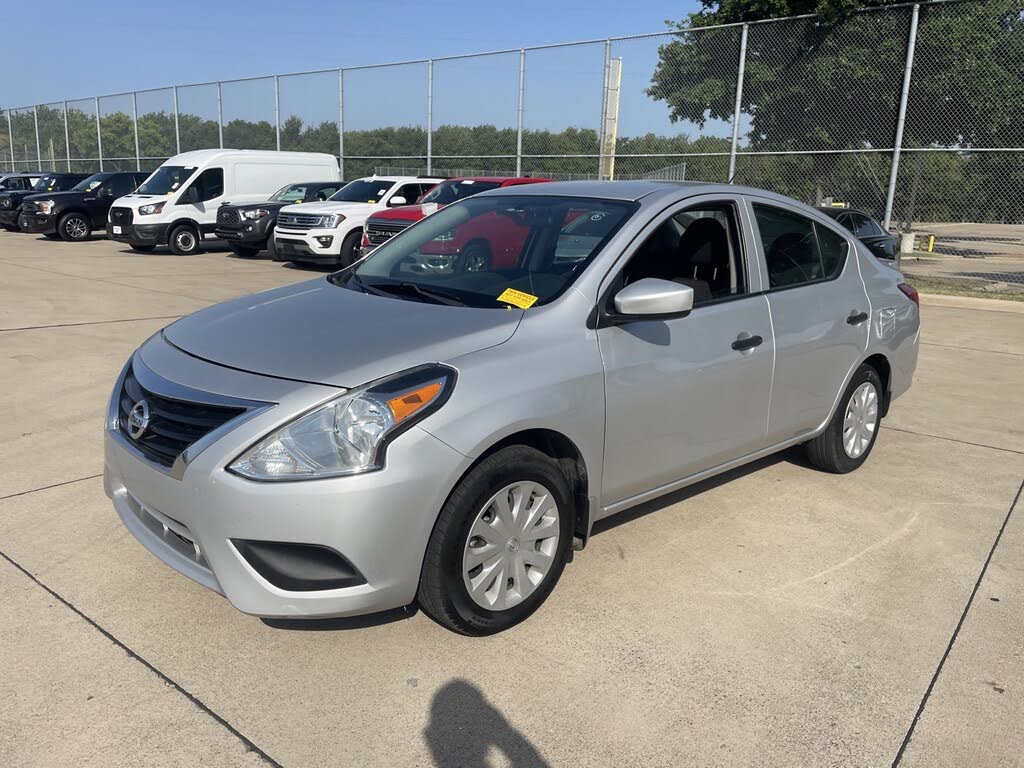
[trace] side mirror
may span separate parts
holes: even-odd
[[[644,278],[621,289],[614,297],[614,306],[617,313],[624,316],[665,316],[680,315],[688,312],[693,309],[694,292],[692,287],[665,280],[653,278]]]
[[[388,205],[390,207],[403,206],[407,204],[406,198],[402,196],[394,196],[389,200]]]

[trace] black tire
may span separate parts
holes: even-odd
[[[191,255],[198,252],[201,240],[198,232],[195,227],[188,225],[179,225],[171,230],[169,235],[168,244],[172,252],[177,255]]]
[[[546,455],[529,446],[514,445],[499,450],[479,463],[460,481],[443,506],[430,538],[425,555],[417,597],[420,607],[439,624],[458,633],[477,636],[490,635],[507,629],[524,620],[537,610],[557,584],[566,563],[572,542],[575,509],[569,484],[557,463]],[[549,490],[559,510],[559,536],[548,571],[532,593],[516,605],[501,611],[486,610],[473,600],[465,584],[462,571],[463,557],[472,525],[491,497],[507,485],[522,481],[539,483]]]
[[[277,258],[277,252],[273,228],[268,233],[268,237],[265,246],[266,251],[271,259],[276,260]]]
[[[249,258],[257,255],[260,249],[256,247],[239,244],[232,242],[228,242],[228,246],[233,253],[240,257],[244,257]]]
[[[57,232],[61,239],[68,242],[80,242],[88,239],[92,233],[92,226],[86,215],[75,212],[71,212],[64,215],[58,223]]]
[[[147,253],[153,251],[157,245],[143,244],[141,245],[130,245],[131,250],[138,252]]]
[[[826,471],[839,474],[848,473],[858,468],[865,462],[871,451],[876,440],[881,422],[882,405],[885,395],[878,372],[870,365],[862,364],[854,374],[840,401],[832,418],[824,432],[807,443],[805,447],[808,459],[815,466]],[[844,444],[844,426],[853,395],[865,384],[869,384],[874,389],[875,425],[867,444],[857,456],[851,456]]]
[[[493,261],[491,249],[487,240],[471,240],[462,250],[455,267],[457,272],[485,271],[492,269]]]
[[[359,246],[362,236],[362,229],[357,229],[347,234],[342,243],[338,264],[342,268],[352,265],[357,258],[356,250]]]

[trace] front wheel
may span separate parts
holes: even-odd
[[[259,252],[259,248],[254,247],[231,242],[227,243],[231,251],[239,257],[253,257]]]
[[[91,224],[85,216],[79,213],[72,212],[64,215],[60,220],[58,225],[57,232],[63,240],[70,242],[82,241],[88,239],[92,232]]]
[[[574,506],[568,482],[555,461],[532,447],[517,445],[501,449],[473,468],[460,482],[442,508],[426,550],[417,598],[422,609],[442,626],[466,635],[488,635],[503,631],[526,619],[542,604],[554,588],[564,569],[572,539]]]
[[[811,463],[823,470],[835,473],[847,473],[856,469],[864,463],[871,451],[876,440],[881,419],[881,399],[884,395],[881,380],[876,370],[868,364],[862,364],[855,373],[846,389],[838,407],[825,431],[806,444],[807,456]]]
[[[362,234],[362,230],[357,229],[347,234],[342,243],[339,259],[339,265],[342,269],[353,264],[357,258],[356,250],[361,240]]]
[[[172,230],[169,237],[169,246],[172,252],[177,255],[191,255],[198,252],[200,240],[199,235],[195,228],[189,225],[180,225]]]

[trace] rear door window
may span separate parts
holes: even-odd
[[[838,275],[845,260],[847,244],[845,240],[829,230],[798,214],[773,206],[753,204],[754,211],[767,269],[770,288],[785,288],[832,278]]]

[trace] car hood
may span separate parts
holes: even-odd
[[[281,211],[289,213],[321,214],[344,213],[351,211],[366,211],[374,207],[370,204],[358,202],[324,201],[326,202],[316,202],[288,205]]]
[[[435,212],[445,206],[434,203],[429,203],[425,204],[417,204],[397,207],[393,208],[373,214],[372,219],[377,220],[404,221],[418,221]]]
[[[274,211],[278,211],[287,206],[294,205],[294,203],[286,203],[279,201],[265,201],[256,203],[244,203],[234,204],[230,202],[223,203],[220,207],[227,207],[238,210],[263,209],[268,209]]]
[[[33,202],[43,200],[66,201],[85,198],[88,193],[77,191],[65,191],[61,192],[32,192],[23,202]]]
[[[444,306],[360,293],[330,283],[325,277],[240,298],[207,308],[176,322],[164,329],[164,337],[173,345],[194,356],[221,365],[263,375],[351,388],[420,364],[445,361],[505,342],[515,331],[524,312]]]

